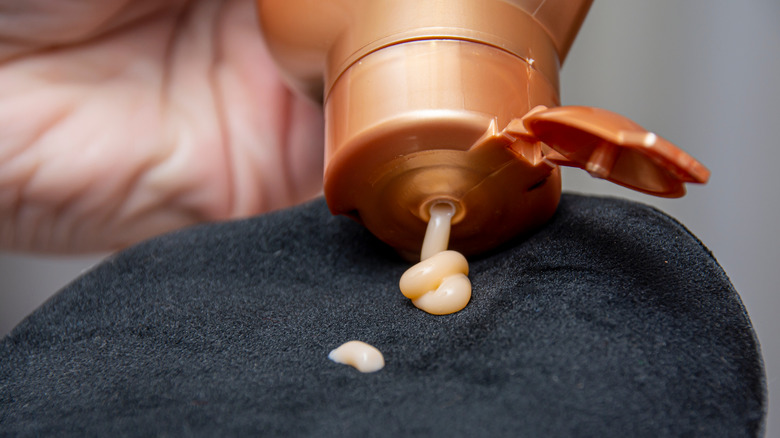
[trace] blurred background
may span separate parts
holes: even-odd
[[[740,293],[756,329],[764,356],[770,397],[767,437],[780,435],[780,407],[774,402],[780,395],[780,318],[776,316],[780,301],[776,286],[780,269],[780,233],[773,230],[780,222],[779,190],[780,186],[780,143],[776,129],[780,128],[780,3],[776,0],[753,0],[734,2],[703,0],[596,0],[562,71],[562,103],[597,106],[625,115],[683,148],[713,171],[709,185],[689,187],[689,194],[680,200],[666,200],[638,194],[591,177],[582,171],[564,171],[565,191],[625,197],[656,206],[681,221],[711,249]],[[40,257],[0,253],[0,337],[8,333],[18,322],[59,289],[101,259],[100,255],[85,257]]]

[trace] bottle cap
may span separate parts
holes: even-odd
[[[684,182],[705,183],[711,173],[692,157],[665,139],[646,130],[634,122],[618,114],[603,109],[583,106],[569,106],[550,108],[540,106],[533,109],[522,118],[511,123],[507,131],[522,137],[527,135],[543,142],[548,146],[543,152],[544,158],[556,164],[582,168],[592,175],[641,192],[663,197],[679,197],[685,194]]]

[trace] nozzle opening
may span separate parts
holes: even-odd
[[[465,213],[459,201],[453,199],[443,198],[436,198],[423,203],[420,208],[419,217],[426,222],[430,221],[431,217],[438,216],[449,217],[452,224],[456,223],[461,220]]]

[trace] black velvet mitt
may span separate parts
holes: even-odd
[[[196,227],[152,240],[115,255],[64,289],[18,326],[0,345],[0,435],[92,436],[539,436],[639,437],[676,436],[748,437],[762,435],[766,396],[764,373],[758,343],[738,294],[708,250],[679,223],[652,208],[626,201],[566,195],[552,221],[537,233],[471,261],[472,300],[465,310],[449,316],[433,316],[416,309],[398,290],[399,277],[410,266],[361,227],[347,219],[331,216],[322,200],[250,220]],[[367,342],[384,352],[386,368],[370,375],[327,360],[328,351],[353,338]]]

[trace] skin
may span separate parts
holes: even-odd
[[[319,107],[289,93],[276,73],[259,33],[252,0],[24,0],[0,0],[0,248],[5,250],[61,253],[101,251],[119,248],[167,231],[201,222],[246,217],[300,202],[318,193],[322,181],[323,118]]]

